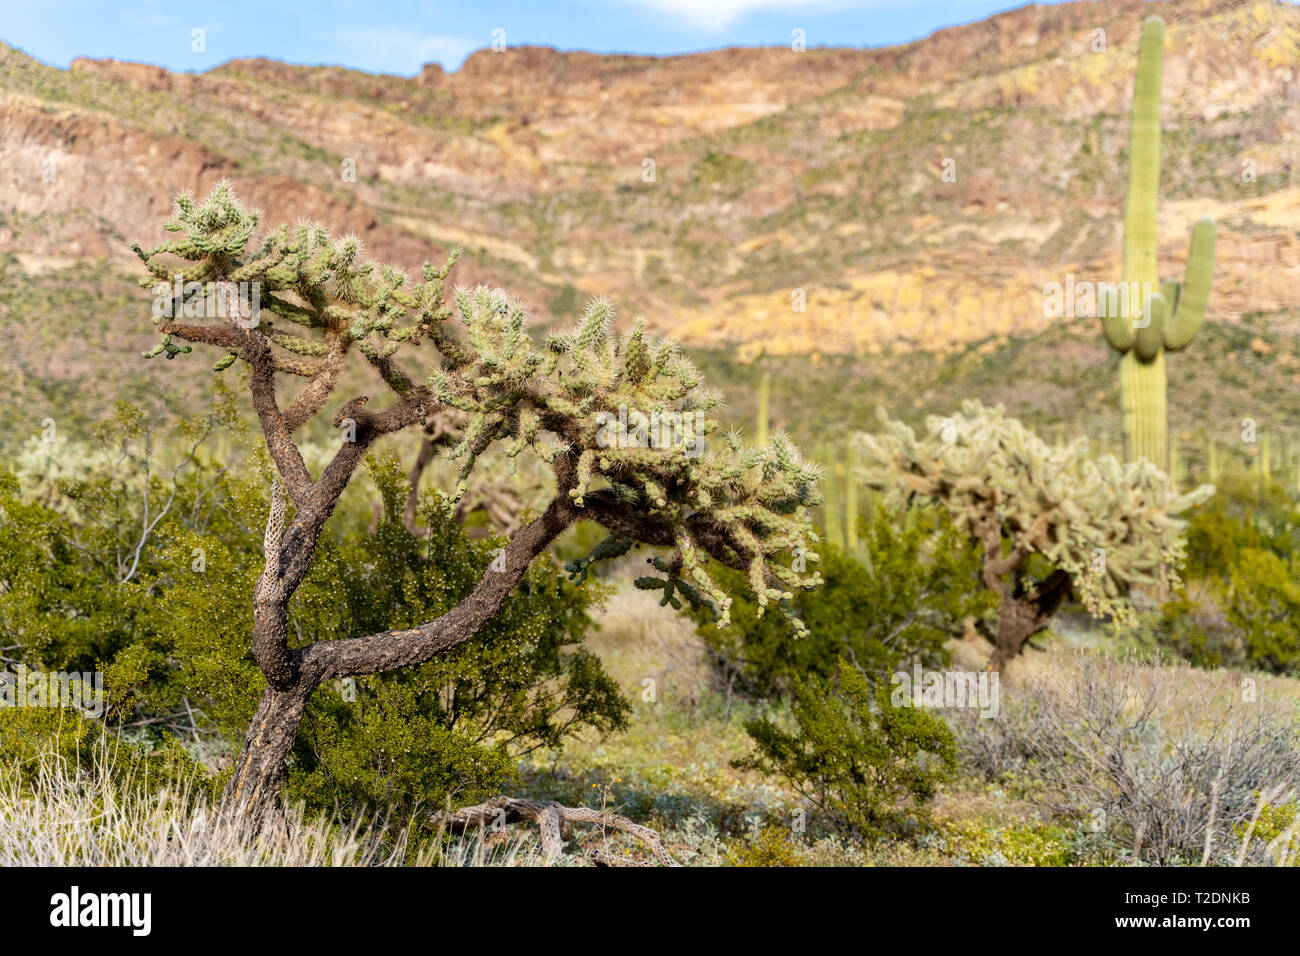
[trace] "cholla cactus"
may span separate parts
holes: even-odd
[[[1109,615],[1122,625],[1133,622],[1133,610],[1127,596],[1132,587],[1165,588],[1178,585],[1177,568],[1184,556],[1184,523],[1173,516],[1211,496],[1212,485],[1179,495],[1163,472],[1144,459],[1123,465],[1112,456],[1090,459],[1085,438],[1053,449],[1001,409],[968,400],[952,418],[929,416],[924,437],[880,412],[884,434],[859,436],[867,462],[863,478],[898,506],[916,496],[942,503],[958,526],[985,546],[984,584],[1000,597],[991,666],[1000,670],[1034,634],[1046,627],[1064,599],[1072,593],[1094,617]],[[1051,570],[1041,581],[1030,578],[1027,568],[1032,555],[1038,555]]]
[[[730,601],[706,573],[708,558],[745,571],[760,605],[775,603],[787,611],[794,592],[820,583],[804,562],[816,559],[809,507],[817,504],[818,471],[779,433],[764,447],[747,448],[737,433],[708,443],[718,425],[707,416],[719,400],[672,342],[651,340],[639,323],[626,335],[613,332],[609,302],[595,300],[575,328],[538,345],[528,334],[524,308],[498,289],[457,290],[458,330],[443,289],[456,254],[440,267],[424,266],[420,280],[364,261],[356,239],[336,240],[311,223],[274,231],[259,245],[250,245],[259,217],[243,209],[223,182],[202,205],[183,195],[178,220],[164,226],[179,237],[149,251],[133,246],[148,271],[141,284],[155,291],[154,319],[163,338],[157,353],[176,359],[197,343],[223,350],[215,369],[246,363],[252,403],[280,480],[274,484],[272,513],[293,516],[267,543],[265,570],[256,590],[252,652],[269,683],[223,799],[227,807],[259,811],[274,803],[283,777],[283,765],[307,699],[322,680],[375,673],[423,663],[474,637],[499,610],[535,558],[564,530],[583,517],[603,525],[615,540],[591,557],[614,556],[634,542],[668,549],[655,563],[667,600],[679,593],[712,601],[724,626]],[[453,498],[462,496],[475,462],[496,443],[511,462],[528,449],[548,465],[557,488],[541,515],[514,535],[472,594],[441,617],[408,630],[290,648],[288,603],[310,567],[320,532],[367,450],[384,435],[423,424],[431,446],[430,421],[454,408],[450,455],[462,465]],[[387,408],[371,410],[364,395],[342,404],[332,419],[343,441],[315,479],[293,435],[330,400],[348,358],[357,353],[393,393]],[[432,370],[426,377],[410,375],[398,361],[402,349]],[[304,382],[287,406],[281,408],[280,377]]]
[[[691,582],[718,610],[720,627],[729,621],[730,598],[713,583],[704,566],[710,551],[698,540],[697,523],[706,514],[713,531],[726,538],[731,556],[743,560],[761,609],[773,601],[786,610],[794,591],[815,586],[819,578],[794,572],[784,561],[812,539],[809,506],[819,502],[814,490],[821,473],[779,432],[765,446],[749,448],[736,432],[709,443],[720,425],[707,414],[718,405],[719,395],[703,388],[700,374],[671,341],[651,341],[640,321],[622,336],[612,331],[613,307],[603,298],[591,302],[574,329],[552,336],[538,348],[524,331],[525,311],[502,290],[480,287],[455,293],[466,334],[464,346],[439,335],[447,366],[429,377],[429,385],[438,400],[465,413],[468,425],[449,457],[463,461],[456,496],[461,495],[478,456],[497,441],[510,462],[528,448],[549,464],[566,455],[575,462],[575,480],[567,494],[583,512],[628,509],[661,522],[671,533],[671,557],[661,565],[670,582]]]

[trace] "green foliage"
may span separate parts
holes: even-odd
[[[217,537],[231,529],[230,515],[215,507],[227,482],[224,470],[203,453],[203,446],[217,433],[239,434],[229,393],[218,386],[208,412],[178,421],[167,431],[156,427],[141,408],[119,401],[112,416],[95,427],[95,441],[88,445],[50,444],[22,476],[0,471],[0,632],[19,662],[33,669],[93,671],[132,641],[147,626],[143,621],[152,602],[147,582],[158,572],[156,544],[163,537],[200,524]],[[166,463],[158,455],[159,444],[175,449]]]
[[[105,586],[104,575],[91,556],[76,548],[67,517],[21,494],[17,477],[9,473],[0,473],[0,630],[6,645],[14,645],[19,661],[36,670],[93,670],[98,656],[114,652],[129,636],[138,605],[133,596]]]
[[[1190,586],[1163,605],[1157,628],[1161,642],[1200,667],[1247,666],[1277,673],[1300,674],[1300,587],[1297,583],[1297,547],[1300,543],[1300,528],[1295,505],[1278,485],[1258,485],[1253,479],[1229,478],[1211,501],[1191,514],[1187,536],[1190,558],[1186,568]]]
[[[1266,843],[1273,841],[1290,831],[1292,841],[1296,839],[1295,829],[1300,806],[1293,797],[1287,802],[1276,804],[1261,801],[1259,815],[1252,824],[1247,820],[1238,822],[1233,828],[1233,835],[1239,840],[1244,840],[1248,835],[1253,839]],[[1257,800],[1261,800],[1262,794],[1257,790],[1255,794]]]
[[[265,684],[247,648],[252,616],[247,597],[261,567],[267,462],[254,458],[252,470],[217,461],[201,449],[176,475],[159,460],[160,434],[147,435],[146,415],[124,406],[103,432],[114,439],[94,454],[81,454],[82,470],[51,466],[57,477],[0,473],[0,621],[7,660],[43,670],[104,671],[109,707],[104,723],[48,708],[0,714],[0,755],[30,762],[43,747],[71,757],[120,724],[145,722],[151,747],[166,753],[181,732],[188,747],[196,733],[208,751],[238,746]],[[538,562],[484,636],[421,668],[321,687],[312,698],[295,746],[287,795],[317,808],[382,804],[399,816],[496,789],[513,775],[516,759],[531,751],[560,748],[567,737],[585,728],[604,734],[624,726],[630,705],[582,642],[600,587],[573,587],[549,559]],[[421,521],[432,529],[429,540],[416,540],[400,523],[406,479],[394,459],[369,463],[385,507],[371,534],[365,528],[370,501],[358,502],[324,534],[315,566],[290,607],[294,646],[412,626],[437,616],[470,591],[494,557],[495,542],[469,543],[445,500],[426,501]],[[173,434],[181,461],[205,431],[206,416]],[[148,522],[143,511],[146,487],[151,502]]]
[[[956,768],[956,747],[952,733],[941,718],[922,709],[893,704],[886,682],[872,683],[845,658],[840,659],[836,682],[812,679],[796,683],[791,710],[797,730],[788,733],[769,717],[745,723],[757,749],[752,755],[734,762],[735,766],[777,776],[823,811],[841,832],[871,839],[917,828],[927,823],[925,805]]]
[[[782,696],[788,694],[799,677],[834,678],[840,655],[848,654],[861,670],[880,676],[916,658],[927,668],[947,664],[946,641],[960,633],[966,617],[980,617],[991,605],[992,599],[978,584],[979,554],[938,509],[922,510],[902,525],[882,508],[860,522],[861,550],[868,563],[864,565],[834,546],[825,548],[822,563],[823,584],[815,596],[797,598],[794,607],[809,633],[797,639],[785,619],[759,616],[754,602],[740,599],[733,605],[732,622],[727,628],[700,627],[700,633],[710,652],[719,681],[748,696]],[[725,588],[738,573],[724,569],[717,573]],[[706,611],[696,610],[692,614],[702,626],[711,619]]]
[[[944,822],[939,844],[955,861],[976,865],[999,865],[1045,867],[1067,866],[1076,861],[1072,845],[1073,834],[1065,828],[1052,824],[1032,824],[1002,827],[992,826],[969,820],[954,820]]]
[[[1254,666],[1276,673],[1300,673],[1300,584],[1297,580],[1300,564],[1293,558],[1289,563],[1268,550],[1248,549],[1240,553],[1230,573],[1226,611],[1229,621],[1244,634],[1248,659]]]
[[[788,827],[774,826],[764,826],[754,839],[743,844],[732,852],[737,866],[744,867],[793,867],[799,865],[798,847],[793,840]]]
[[[1226,617],[1216,597],[1199,591],[1194,595],[1187,589],[1161,606],[1159,619],[1154,624],[1156,642],[1196,666],[1205,668],[1238,667],[1245,664],[1246,657],[1241,634]]]
[[[541,748],[560,748],[566,735],[588,727],[602,734],[624,727],[630,706],[581,639],[591,622],[587,612],[599,593],[570,586],[550,560],[539,560],[482,636],[425,665],[320,688],[312,698],[295,743],[286,794],[313,807],[380,805],[402,819],[452,798],[471,801],[499,790],[512,776],[517,757]],[[370,459],[369,466],[385,506],[374,533],[348,533],[323,539],[312,569],[290,606],[295,646],[410,627],[442,615],[472,590],[495,557],[492,543],[469,543],[445,499],[426,503],[421,521],[431,529],[428,540],[415,539],[401,523],[405,479],[396,459]],[[161,640],[121,658],[116,683],[125,683],[127,664],[151,660],[157,665],[138,698],[157,708],[173,707],[185,697],[202,702],[227,740],[237,741],[250,721],[264,682],[247,649],[251,618],[247,598],[258,564],[212,541],[206,574],[177,574],[159,608]],[[194,542],[180,539],[171,560],[182,561]]]

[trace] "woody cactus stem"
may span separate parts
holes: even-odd
[[[1144,23],[1139,52],[1131,131],[1129,190],[1125,209],[1123,295],[1103,294],[1099,303],[1105,337],[1122,356],[1120,363],[1121,395],[1128,460],[1146,458],[1162,469],[1169,469],[1165,352],[1181,350],[1194,338],[1204,319],[1214,261],[1216,227],[1213,219],[1200,219],[1193,228],[1184,284],[1173,281],[1158,285],[1157,250],[1157,221],[1161,150],[1160,110],[1165,28],[1159,17],[1150,17]]]

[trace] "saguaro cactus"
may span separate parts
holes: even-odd
[[[1165,352],[1183,349],[1197,333],[1204,319],[1213,268],[1216,228],[1213,219],[1200,219],[1193,228],[1184,284],[1172,280],[1157,288],[1157,211],[1161,156],[1160,110],[1165,28],[1158,16],[1146,19],[1140,43],[1131,130],[1129,189],[1125,211],[1123,283],[1122,296],[1103,294],[1099,303],[1105,337],[1120,354],[1121,395],[1128,459],[1147,458],[1162,469],[1168,469],[1167,414]]]

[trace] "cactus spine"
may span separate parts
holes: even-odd
[[[1165,28],[1159,17],[1149,17],[1144,24],[1140,44],[1131,128],[1129,189],[1125,209],[1123,287],[1120,300],[1128,300],[1124,310],[1115,295],[1102,295],[1099,303],[1105,337],[1122,356],[1120,363],[1121,394],[1128,459],[1146,458],[1164,470],[1169,468],[1165,352],[1182,349],[1192,340],[1203,323],[1213,267],[1216,228],[1213,219],[1200,219],[1193,228],[1184,284],[1172,281],[1159,285],[1157,266],[1157,215],[1161,152],[1160,110]]]

